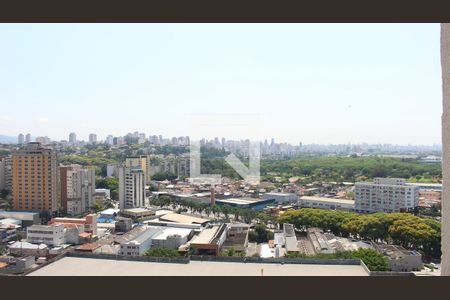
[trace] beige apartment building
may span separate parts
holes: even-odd
[[[44,147],[38,142],[28,144],[12,153],[12,183],[13,209],[19,211],[55,211],[59,209],[59,200],[58,165],[57,155],[56,151],[49,147]]]

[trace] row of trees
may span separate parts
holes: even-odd
[[[370,157],[336,157],[314,156],[303,156],[298,158],[286,160],[276,160],[266,159],[261,161],[261,174],[266,175],[271,172],[275,172],[289,176],[305,176],[312,180],[354,181],[366,178],[368,179],[376,177],[395,177],[423,181],[431,181],[436,180],[442,177],[442,170],[440,164],[436,164],[430,165],[422,163],[416,159],[408,158]]]
[[[325,259],[361,259],[366,265],[370,271],[386,271],[390,270],[388,260],[384,255],[373,249],[367,249],[361,248],[354,251],[345,251],[339,252],[332,254],[322,254],[308,255],[298,252],[288,253],[284,256],[287,258],[302,258]]]
[[[185,200],[184,199],[178,200],[168,196],[161,196],[159,197],[150,199],[150,203],[155,206],[164,207],[175,209],[188,210],[192,212],[201,214],[205,213],[208,217],[212,216],[218,218],[222,217],[226,220],[229,220],[232,216],[235,221],[241,221],[250,224],[254,220],[267,225],[269,222],[276,223],[276,218],[263,212],[259,212],[253,209],[233,207],[226,205],[222,206]]]
[[[320,209],[305,208],[295,211],[290,211],[286,212],[279,217],[279,223],[290,223],[299,228],[318,227],[331,232],[336,235],[374,241],[374,242],[391,243],[418,250],[426,255],[437,258],[441,256],[441,225],[439,221],[427,218],[422,218],[406,213],[380,213],[364,215],[350,212],[324,210]]]

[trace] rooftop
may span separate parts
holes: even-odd
[[[191,216],[174,213],[168,213],[170,214],[165,214],[161,216],[160,215],[160,220],[163,221],[173,222],[178,223],[197,224],[203,224],[210,221],[210,219],[204,219]]]
[[[354,205],[355,201],[354,200],[346,199],[341,199],[331,198],[312,196],[302,196],[301,195],[300,200],[311,201],[325,202],[332,203],[346,204],[350,205]]]
[[[210,262],[192,261],[187,264],[157,263],[149,262],[128,261],[83,258],[69,257],[65,257],[29,274],[28,276],[177,276],[181,275],[188,276],[261,276],[261,269],[264,276],[369,276],[361,265],[336,265],[280,264],[239,263],[223,262]]]

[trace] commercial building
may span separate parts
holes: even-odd
[[[139,256],[144,254],[152,245],[152,240],[155,236],[163,231],[162,227],[158,227],[138,226],[133,229],[121,237],[119,239],[124,241],[120,243],[120,248],[119,255],[135,256]]]
[[[40,221],[39,213],[31,212],[26,212],[18,211],[20,212],[12,211],[0,211],[0,219],[13,219],[18,220],[20,221],[22,226],[25,227],[30,226],[34,224],[40,224],[41,220]]]
[[[72,133],[69,134],[69,143],[73,145],[75,145],[77,142],[77,138],[76,134],[72,132]]]
[[[120,166],[119,169],[119,205],[120,209],[143,207],[145,206],[145,200],[146,196],[145,191],[146,181],[145,174],[143,170],[137,167],[131,167]]]
[[[418,189],[416,186],[407,185],[405,179],[399,178],[375,178],[373,183],[359,182],[355,184],[355,210],[358,212],[368,213],[375,212],[402,212],[412,209],[418,205],[419,198]]]
[[[93,198],[95,193],[95,169],[84,169],[81,165],[72,165],[59,167],[60,173],[61,195],[61,208],[69,215],[73,216],[82,214],[88,211],[90,207],[94,202]]]
[[[97,216],[94,214],[89,214],[84,218],[54,218],[49,221],[49,224],[63,224],[66,228],[73,227],[81,227],[83,232],[92,233],[93,235],[97,235]]]
[[[283,193],[272,192],[268,193],[264,193],[263,195],[263,199],[274,199],[275,201],[275,203],[280,204],[295,203],[298,201],[298,197],[296,194],[290,193]]]
[[[161,232],[155,235],[152,239],[152,247],[160,247],[165,248],[178,249],[182,245],[188,242],[192,236],[194,232],[192,229],[182,228],[173,228],[169,227],[167,228],[161,227],[163,228]]]
[[[355,208],[355,201],[353,200],[340,199],[320,197],[314,196],[301,196],[298,202],[298,206],[308,208],[318,208],[334,210],[344,210],[353,211]]]
[[[89,135],[89,142],[90,144],[94,144],[97,143],[97,135],[92,133],[90,134]]]
[[[401,246],[393,245],[380,244],[376,244],[375,247],[379,252],[383,254],[388,258],[390,270],[397,272],[405,272],[418,271],[423,268],[422,256],[419,252],[412,250],[408,250]]]
[[[28,132],[28,134],[26,134],[25,138],[25,142],[28,143],[32,142],[31,141],[31,136]]]
[[[274,203],[276,200],[272,198],[268,199],[246,198],[230,198],[228,199],[216,199],[216,201],[215,201],[217,205],[222,206],[227,205],[233,207],[245,208],[249,208],[254,209],[258,211],[261,211],[267,206]]]
[[[47,245],[42,243],[40,244],[34,244],[27,242],[22,241],[18,241],[10,245],[8,245],[8,248],[10,252],[10,254],[20,256],[27,256],[44,257],[48,255],[49,251],[49,249]]]
[[[64,224],[53,224],[51,225],[33,225],[27,228],[27,242],[34,244],[39,244],[41,243],[52,246],[57,246],[61,245],[65,243],[64,232]]]
[[[328,240],[328,239],[322,230],[318,228],[308,228],[307,231],[307,236],[310,241],[312,244],[315,253],[318,254],[331,254],[336,252],[336,250],[333,246]]]
[[[228,228],[227,224],[222,224],[220,225],[212,225],[204,230],[198,235],[194,237],[191,241],[190,246],[193,250],[195,254],[202,255],[217,255],[221,252],[222,248],[227,236],[227,232]]]
[[[52,148],[44,147],[39,143],[30,143],[20,149],[12,152],[12,183],[13,209],[21,211],[45,211],[50,212],[58,210],[60,206],[59,199],[59,193],[60,187],[58,181],[58,166],[57,153]]]
[[[156,213],[154,210],[138,207],[137,208],[133,208],[125,209],[121,210],[120,213],[121,216],[130,218],[134,220],[140,219],[145,220],[152,219],[154,218]]]
[[[159,217],[159,221],[183,224],[190,224],[204,226],[211,221],[210,219],[206,219],[185,215],[174,213],[169,213],[162,215]]]

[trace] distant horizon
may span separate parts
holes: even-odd
[[[266,24],[0,24],[0,100],[0,133],[14,136],[19,133],[51,137],[57,140],[68,139],[67,132],[75,132],[84,139],[92,131],[104,139],[109,133],[130,132],[139,128],[169,136],[227,136],[233,139],[249,138],[254,141],[272,137],[290,144],[354,144],[361,143],[410,145],[418,144],[433,145],[441,143],[442,90],[440,55],[440,24]],[[219,129],[190,123],[198,116],[212,119],[224,115],[233,118],[237,116],[253,116],[257,123],[251,123],[254,127],[231,122]]]
[[[437,146],[442,147],[442,143],[428,144],[401,144],[385,143],[381,142],[375,143],[362,142],[354,143],[303,143],[302,141],[302,145],[362,145],[387,145],[405,147],[411,146],[416,147],[433,147]],[[38,135],[36,136],[30,135],[33,140],[39,137],[48,137],[51,142],[56,142],[69,141],[69,135],[67,135],[67,138],[57,139],[51,137],[47,135]],[[20,133],[15,136],[9,135],[5,135],[0,133],[0,144],[2,140],[9,139],[14,140],[18,143],[18,136]],[[171,136],[159,134],[146,134],[146,140],[151,136],[155,135],[157,136],[162,135],[164,139],[171,139],[174,137],[185,137],[188,135],[181,135]],[[298,146],[300,142],[295,144],[285,141],[281,141],[274,137],[275,144],[288,144],[294,146]],[[222,138],[225,138],[226,141],[235,141],[246,140],[240,138],[236,139],[218,136],[220,143]],[[89,142],[89,138],[81,138],[81,140],[77,134],[77,142]],[[103,137],[97,135],[98,142],[105,142],[107,136]],[[124,137],[129,133],[116,135],[110,134],[114,137]],[[212,140],[216,137],[203,137],[207,140]],[[266,139],[269,145],[271,142],[271,137]],[[21,133],[25,136],[28,133]],[[259,141],[264,143],[264,139]],[[93,131],[92,134],[96,134]],[[248,139],[251,141],[253,139]]]

